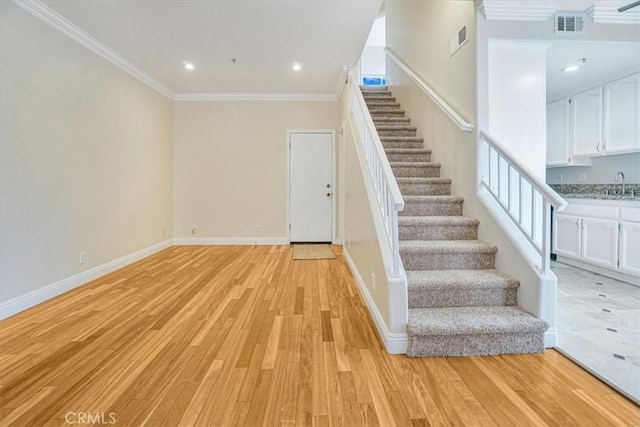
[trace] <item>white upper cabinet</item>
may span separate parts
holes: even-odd
[[[640,149],[640,73],[635,74],[615,81],[604,86],[604,132],[603,145],[605,153],[616,153],[636,151]]]
[[[602,142],[602,125],[603,91],[601,86],[581,93],[576,95],[571,99],[572,107],[572,125],[573,133],[572,137],[573,153],[577,156],[591,156],[603,153]]]

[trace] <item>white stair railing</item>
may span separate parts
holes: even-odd
[[[349,79],[350,97],[350,106],[352,119],[356,126],[363,148],[366,166],[369,171],[389,245],[392,253],[392,266],[391,277],[402,277],[402,265],[399,250],[398,212],[404,210],[404,202],[400,190],[385,153],[374,123],[358,84],[359,80],[353,76]]]
[[[481,171],[479,184],[481,188],[485,188],[520,231],[521,235],[528,241],[540,258],[538,268],[541,273],[548,274],[550,266],[549,262],[551,249],[550,232],[550,208],[560,211],[567,207],[567,202],[531,170],[514,157],[506,148],[490,135],[481,131],[479,135],[479,166]]]

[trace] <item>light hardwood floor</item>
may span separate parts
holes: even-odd
[[[465,425],[524,426],[559,425],[594,426],[640,425],[639,408],[553,350],[541,355],[414,359],[385,353],[355,284],[337,246],[338,259],[293,261],[290,246],[252,247],[173,247],[0,323],[0,425],[65,425],[66,414],[75,413],[105,414],[105,422],[113,412],[118,425],[277,426],[329,425],[356,426],[370,425],[393,426]]]

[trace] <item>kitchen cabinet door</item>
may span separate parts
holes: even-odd
[[[618,254],[618,221],[600,219],[582,218],[582,259],[586,262],[610,268],[617,268]]]
[[[552,238],[553,254],[579,259],[580,258],[581,240],[580,217],[568,215],[555,214],[553,218],[553,234]]]
[[[605,153],[614,153],[640,151],[640,72],[610,83],[604,86],[604,131],[603,148]]]
[[[581,93],[576,95],[571,99],[572,123],[573,132],[572,136],[573,154],[576,156],[590,156],[602,154],[602,87],[598,87]]]
[[[619,268],[620,270],[633,275],[640,276],[640,223],[620,221],[620,253],[619,251],[620,262]]]

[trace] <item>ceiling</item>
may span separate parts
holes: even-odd
[[[77,1],[65,0],[44,0],[44,4],[173,91],[179,93],[335,93],[343,65],[354,65],[363,49],[368,33],[380,7],[381,0],[159,0],[135,1],[108,0]],[[183,61],[190,61],[196,66],[191,72],[184,68]],[[295,61],[302,66],[302,71],[296,72],[291,68]]]
[[[626,42],[595,42],[573,41],[561,41],[553,44],[547,51],[547,99],[551,100],[599,85],[605,82],[625,75],[635,71],[640,71],[640,43]],[[578,63],[583,57],[588,57],[587,61],[579,70],[569,73],[560,71],[563,67]]]

